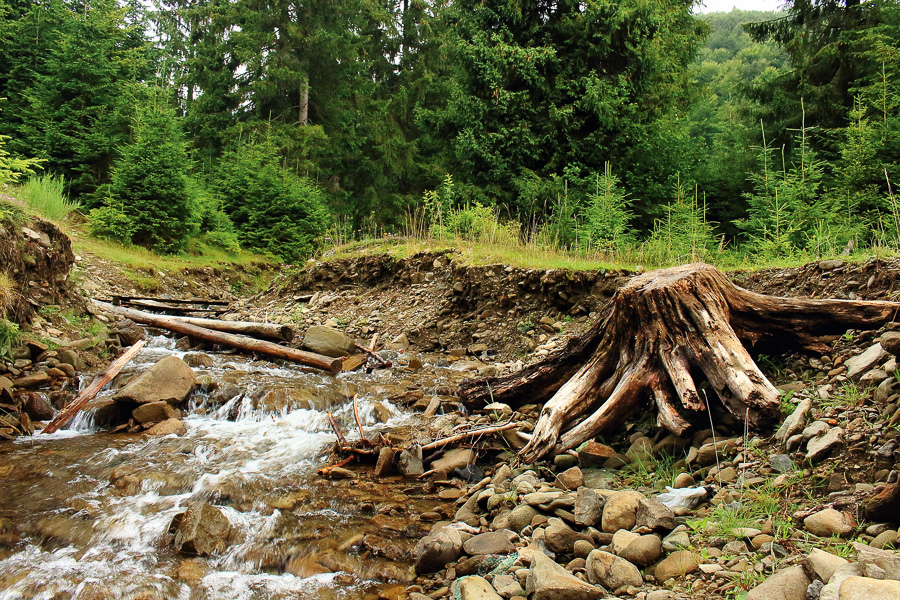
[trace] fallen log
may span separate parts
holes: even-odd
[[[226,306],[231,303],[226,300],[216,300],[200,298],[177,299],[156,297],[140,296],[135,296],[113,295],[113,304],[118,305],[123,302],[140,301],[150,301],[173,304],[194,304],[216,306]]]
[[[67,423],[93,398],[99,393],[102,388],[118,374],[121,370],[140,350],[145,344],[145,340],[140,340],[114,361],[110,365],[103,373],[95,377],[87,387],[78,394],[70,403],[66,405],[42,431],[42,433],[51,434]]]
[[[205,328],[227,333],[231,333],[288,342],[294,338],[295,332],[291,326],[271,323],[264,323],[237,321],[227,321],[207,318],[166,315],[168,318]]]
[[[681,436],[691,425],[685,415],[706,409],[705,397],[701,397],[694,379],[703,376],[732,415],[754,427],[776,423],[780,408],[778,392],[758,368],[743,344],[760,351],[773,348],[781,352],[793,348],[823,352],[847,329],[879,326],[895,318],[900,308],[900,302],[790,299],[757,294],[733,285],[725,275],[709,265],[698,263],[640,274],[618,291],[588,334],[569,342],[562,352],[510,376],[464,381],[457,393],[469,405],[493,401],[514,404],[546,401],[530,441],[519,453],[526,462],[533,462],[546,454],[570,449],[617,425],[651,400],[657,406],[657,424]]]
[[[241,335],[216,331],[174,319],[169,316],[163,316],[95,301],[98,307],[104,310],[127,317],[136,322],[157,327],[199,339],[249,352],[253,352],[287,360],[334,373],[341,372],[342,363],[340,359],[320,355]]]

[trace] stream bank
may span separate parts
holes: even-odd
[[[890,357],[882,354],[857,378],[848,376],[847,360],[872,348],[885,332],[849,332],[827,355],[761,358],[764,372],[789,395],[784,407],[809,405],[792,447],[770,437],[771,431],[743,435],[741,424],[724,413],[714,412],[716,444],[710,454],[711,429],[679,441],[660,434],[648,420],[639,418],[595,448],[532,466],[518,464],[512,452],[523,441],[512,436],[478,439],[468,445],[481,470],[420,480],[394,475],[376,478],[370,465],[348,465],[339,481],[314,476],[334,440],[324,410],[332,409],[345,432],[354,431],[350,398],[359,393],[367,430],[390,436],[400,445],[437,438],[470,426],[512,418],[528,428],[541,407],[492,407],[467,415],[451,393],[461,377],[509,372],[549,354],[590,325],[593,314],[631,274],[617,270],[588,274],[454,265],[451,253],[417,255],[403,262],[376,256],[312,265],[276,279],[271,289],[232,303],[231,318],[289,323],[301,330],[313,324],[330,325],[364,341],[379,332],[396,370],[342,374],[333,381],[298,367],[201,349],[211,363],[196,366],[198,384],[181,407],[184,435],[110,434],[85,421],[51,439],[22,438],[2,448],[11,484],[2,502],[4,546],[0,573],[12,599],[51,591],[64,597],[284,597],[454,597],[463,577],[478,574],[493,591],[510,598],[527,590],[536,550],[553,557],[565,574],[545,563],[539,572],[589,581],[595,597],[728,598],[754,589],[776,571],[803,564],[816,548],[857,558],[849,539],[887,546],[898,525],[887,519],[867,522],[862,509],[896,485],[897,393],[890,379]],[[755,292],[890,298],[898,263],[874,260],[860,265],[825,261],[800,268],[733,276]],[[233,539],[210,556],[192,557],[175,548],[181,515],[204,502],[226,518]],[[637,511],[678,478],[707,488],[707,502],[661,526],[637,521]],[[112,386],[109,394],[165,354],[186,357],[190,348],[150,331],[151,352]],[[605,507],[620,491],[634,509],[635,524],[609,532],[603,524]],[[447,524],[453,524],[447,561],[416,566]],[[109,349],[126,344],[133,326],[107,318]],[[597,578],[600,557],[631,575],[624,586]],[[661,551],[637,556],[618,530],[627,529]],[[813,533],[805,519],[826,511],[837,537]],[[657,561],[680,553],[675,577],[662,578]],[[835,441],[814,461],[807,458],[810,442]],[[489,591],[474,577],[459,594],[469,595]],[[390,411],[387,423],[377,423],[376,400]],[[595,521],[584,520],[585,498],[594,500]],[[115,573],[128,575],[128,582],[108,586]],[[50,365],[31,354],[31,368]]]

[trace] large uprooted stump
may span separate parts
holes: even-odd
[[[875,327],[893,319],[900,308],[900,303],[877,301],[814,300],[790,299],[761,295],[737,287],[712,266],[700,263],[649,272],[636,277],[617,292],[595,326],[584,336],[570,341],[563,351],[510,376],[468,380],[460,386],[459,395],[468,405],[494,401],[518,404],[546,401],[531,440],[519,454],[529,463],[546,454],[572,448],[621,423],[651,397],[657,408],[659,425],[681,436],[691,424],[678,412],[706,410],[705,397],[699,393],[694,379],[703,375],[731,414],[755,427],[765,423],[775,424],[780,408],[779,393],[758,368],[743,344],[758,348],[828,350],[830,342],[850,328]]]

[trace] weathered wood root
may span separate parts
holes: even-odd
[[[797,300],[760,295],[733,285],[721,272],[708,265],[698,263],[641,274],[618,291],[591,331],[580,339],[569,343],[562,353],[511,376],[464,382],[458,393],[467,404],[494,401],[516,404],[546,401],[531,440],[519,454],[530,463],[546,454],[570,449],[623,421],[651,397],[658,410],[658,424],[680,436],[690,425],[679,410],[698,411],[707,408],[694,379],[703,375],[730,413],[754,427],[774,422],[779,412],[779,393],[759,370],[743,343],[759,349],[771,345],[783,351],[793,347],[821,351],[848,328],[876,327],[894,318],[900,308],[899,303],[832,300]]]

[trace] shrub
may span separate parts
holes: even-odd
[[[329,224],[324,192],[311,181],[281,167],[276,147],[267,142],[245,144],[224,156],[215,184],[225,209],[234,224],[240,241],[243,246],[275,256],[286,262],[294,262],[314,253]]]
[[[134,142],[125,147],[113,170],[111,193],[121,204],[121,209],[134,224],[129,241],[161,252],[178,252],[185,247],[188,237],[195,231],[188,185],[189,158],[178,120],[173,111],[158,97],[138,114],[134,130]]]
[[[124,244],[130,244],[137,227],[134,221],[115,202],[108,199],[106,206],[91,210],[89,214],[89,230],[92,235],[99,238],[115,241]]]
[[[589,203],[587,214],[586,234],[591,247],[602,252],[610,252],[622,246],[628,245],[633,242],[633,234],[629,227],[629,222],[633,215],[629,209],[629,202],[626,194],[619,184],[619,179],[611,173],[611,166],[608,161],[605,165],[604,174],[596,176],[595,192],[589,195]]]

